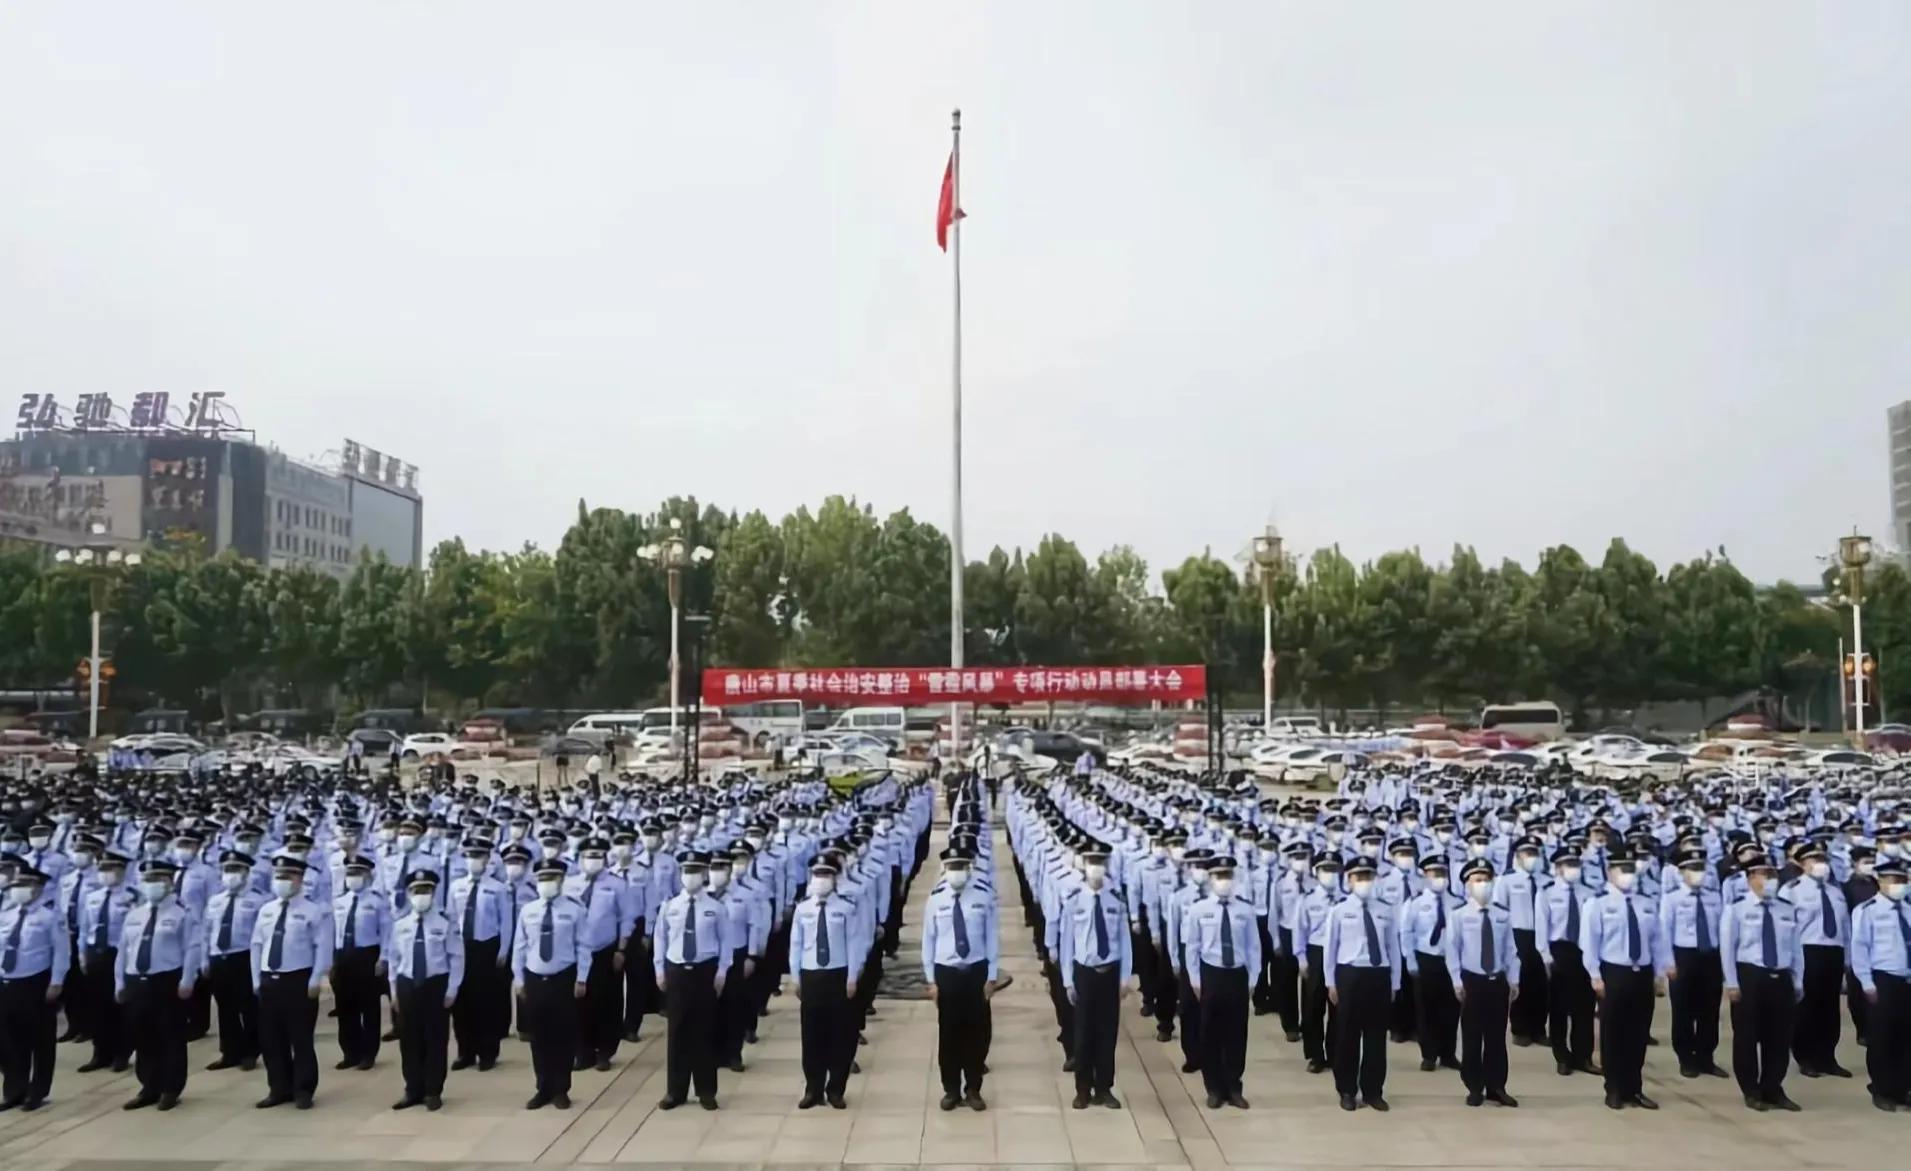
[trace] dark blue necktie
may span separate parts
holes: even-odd
[[[1579,902],[1576,891],[1570,886],[1566,886],[1567,905],[1566,934],[1565,941],[1577,945],[1579,937]]]
[[[268,951],[266,969],[277,973],[281,968],[283,963],[283,950],[287,920],[290,916],[289,902],[280,902],[275,926]]]
[[[423,980],[429,976],[425,925],[425,917],[423,913],[414,912],[415,926],[411,965],[413,980]]]
[[[16,912],[16,920],[8,934],[4,951],[4,955],[0,955],[0,975],[10,974],[17,959],[22,942],[24,923],[31,908],[22,906],[14,908]]]
[[[687,904],[682,942],[682,963],[691,964],[698,962],[698,943],[696,922],[697,918],[697,905],[694,895]]]
[[[552,961],[554,954],[554,932],[555,912],[553,902],[546,901],[540,928],[539,949],[539,958],[544,961]]]
[[[1763,920],[1761,936],[1761,965],[1769,970],[1776,970],[1779,966],[1777,930],[1770,899],[1763,900]]]
[[[819,897],[817,901],[818,910],[816,919],[817,927],[817,942],[815,950],[815,959],[819,968],[827,968],[831,961],[831,956],[827,920],[827,899]]]
[[[1479,961],[1482,972],[1487,975],[1494,975],[1497,971],[1495,945],[1493,927],[1489,910],[1482,909],[1480,916],[1481,932]]]
[[[1235,964],[1235,951],[1231,918],[1228,911],[1228,900],[1223,900],[1222,905],[1220,951],[1221,967],[1231,969]]]
[[[1367,905],[1363,902],[1362,909],[1368,954],[1369,966],[1380,966],[1386,962],[1381,946],[1375,922]]]
[[[1904,917],[1903,904],[1899,904],[1895,914],[1899,925],[1907,959],[1911,959],[1911,922]]]
[[[1821,928],[1824,938],[1828,941],[1838,940],[1838,926],[1834,904],[1830,897],[1828,889],[1821,881],[1820,885],[1821,905]]]
[[[1098,961],[1106,961],[1109,956],[1109,943],[1100,894],[1091,894],[1094,937]]]
[[[150,972],[153,941],[159,915],[159,907],[155,904],[149,904],[147,921],[137,950],[135,964],[136,974],[144,975]]]
[[[970,944],[966,922],[961,902],[961,896],[958,891],[952,898],[952,908],[955,952],[958,958],[967,960],[970,950]]]
[[[232,936],[235,912],[239,899],[237,892],[229,892],[228,897],[228,905],[222,918],[217,947],[221,954],[230,953],[232,946]]]
[[[467,941],[472,941],[475,936],[475,916],[480,894],[479,880],[474,873],[467,894],[467,903],[463,920],[463,938]]]
[[[1447,915],[1444,900],[1444,895],[1436,890],[1435,894],[1436,922],[1428,944],[1437,949],[1440,945],[1446,926]]]
[[[1630,963],[1637,965],[1641,962],[1642,942],[1641,928],[1631,897],[1626,895],[1626,905],[1628,920],[1628,944]]]
[[[1702,893],[1695,891],[1693,897],[1697,949],[1701,951],[1709,951],[1713,949],[1707,912],[1703,899]]]
[[[93,946],[100,951],[109,947],[109,925],[111,910],[112,892],[109,887],[104,894],[99,908]]]
[[[349,905],[346,924],[345,923],[342,948],[349,950],[356,948],[356,920],[360,894],[354,893]]]

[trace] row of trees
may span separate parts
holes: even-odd
[[[230,554],[208,557],[192,546],[161,549],[118,576],[107,600],[106,637],[120,687],[209,712],[253,699],[324,707],[336,686],[350,703],[424,694],[461,703],[628,706],[658,697],[666,679],[669,610],[664,574],[639,552],[680,520],[685,540],[717,551],[711,563],[685,571],[686,609],[709,615],[712,665],[933,665],[947,661],[948,542],[935,526],[834,496],[777,521],[674,498],[647,514],[583,506],[555,551],[480,552],[452,539],[434,548],[422,573],[367,558],[342,582],[308,569],[272,570]],[[1275,572],[1275,623],[1281,696],[1326,709],[1460,708],[1487,699],[1549,697],[1578,710],[1631,708],[1644,701],[1722,696],[1761,686],[1791,693],[1822,682],[1835,668],[1840,617],[1790,584],[1759,590],[1719,551],[1661,569],[1617,539],[1595,561],[1564,545],[1544,550],[1530,569],[1510,559],[1492,566],[1461,546],[1436,563],[1409,549],[1357,565],[1332,546],[1289,560]],[[966,657],[971,664],[1095,664],[1205,661],[1239,701],[1260,693],[1262,587],[1254,568],[1199,554],[1155,577],[1134,550],[1120,545],[1091,559],[1067,538],[1050,534],[1028,551],[996,549],[965,568]],[[84,650],[90,589],[84,572],[19,553],[0,558],[0,680],[22,684],[68,680]],[[1911,580],[1893,563],[1873,572],[1866,624],[1890,696],[1911,683]]]

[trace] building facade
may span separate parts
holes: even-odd
[[[1888,408],[1888,434],[1891,487],[1890,497],[1893,546],[1911,553],[1911,400]]]

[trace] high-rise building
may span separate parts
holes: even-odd
[[[1911,400],[1888,408],[1888,420],[1891,486],[1891,515],[1893,544],[1899,549],[1911,552]]]

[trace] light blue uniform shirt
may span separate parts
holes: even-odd
[[[925,909],[921,952],[925,980],[934,983],[936,966],[965,967],[987,962],[987,980],[995,981],[999,974],[999,950],[997,912],[992,894],[975,888],[974,880],[960,892],[948,887],[931,892]],[[966,956],[958,954],[954,923],[954,908],[960,899],[968,948]]]
[[[1535,911],[1536,943],[1546,964],[1552,962],[1550,944],[1562,942],[1579,946],[1588,904],[1596,894],[1582,882],[1570,882],[1554,876],[1541,893]],[[1577,903],[1576,913],[1568,904],[1570,900]]]
[[[1059,966],[1064,987],[1072,992],[1074,988],[1074,969],[1076,964],[1098,967],[1110,964],[1118,965],[1118,979],[1125,984],[1132,973],[1132,945],[1125,916],[1125,904],[1116,892],[1106,888],[1095,892],[1084,884],[1069,900],[1064,909],[1066,924],[1060,935]],[[1102,924],[1104,948],[1097,946],[1095,922],[1098,915]]]
[[[859,980],[864,960],[871,948],[871,942],[864,930],[863,918],[854,906],[841,896],[833,893],[824,899],[805,898],[796,907],[792,918],[789,951],[789,971],[794,972],[828,970],[846,970],[849,981]],[[819,961],[818,946],[819,931],[828,934],[828,962]]]
[[[1398,992],[1403,967],[1399,951],[1398,932],[1394,908],[1376,899],[1362,900],[1358,896],[1348,895],[1332,907],[1325,916],[1325,931],[1323,939],[1323,975],[1325,986],[1330,989],[1336,988],[1337,972],[1341,966],[1388,969],[1393,990]],[[1374,955],[1370,946],[1363,911],[1372,916],[1375,929],[1374,936],[1382,954]]]
[[[261,907],[255,921],[251,944],[251,966],[254,989],[259,990],[263,974],[270,972],[293,972],[309,969],[308,987],[315,990],[321,987],[331,965],[334,946],[333,926],[330,915],[319,904],[296,894],[289,900],[272,898]],[[278,964],[271,964],[274,937],[282,918],[285,922]]]
[[[497,879],[467,874],[452,881],[446,903],[445,914],[456,927],[462,941],[468,906],[471,902],[474,883],[477,888],[475,909],[472,913],[471,939],[478,943],[502,938],[514,921],[508,901],[505,884]]]
[[[1419,955],[1445,956],[1448,940],[1452,930],[1452,917],[1461,904],[1446,889],[1443,881],[1437,890],[1429,884],[1403,908],[1400,917],[1400,948],[1403,964],[1407,972],[1418,975]]]
[[[382,893],[368,888],[362,891],[342,893],[333,900],[334,950],[343,950],[346,944],[348,922],[352,928],[352,945],[355,949],[382,948],[394,920],[394,916]]]
[[[728,930],[728,916],[718,900],[704,891],[693,893],[686,891],[678,894],[665,903],[661,912],[654,951],[655,978],[662,986],[667,964],[685,965],[716,961],[718,978],[724,977],[729,969],[731,950],[726,946],[725,937]],[[686,926],[691,915],[695,915],[694,952],[687,951]]]
[[[42,901],[21,908],[8,903],[0,907],[0,979],[19,979],[50,972],[49,985],[64,984],[70,960],[70,942],[56,910]]]
[[[1673,962],[1665,935],[1658,928],[1658,907],[1651,899],[1635,893],[1630,895],[1611,890],[1588,902],[1582,909],[1581,939],[1582,961],[1592,980],[1604,980],[1602,965],[1607,964],[1628,968],[1649,967],[1658,975],[1664,975]],[[1639,924],[1638,951],[1634,954],[1627,910],[1629,905]]]
[[[1911,976],[1911,948],[1907,947],[1906,936],[1911,927],[1911,912],[1902,901],[1897,902],[1880,896],[1860,904],[1853,916],[1850,968],[1866,992],[1876,991],[1876,974],[1883,973],[1903,978]]]
[[[85,954],[99,948],[118,948],[124,918],[138,900],[137,894],[122,883],[111,887],[97,886],[82,897],[80,927],[77,941],[81,952],[83,970]]]
[[[1543,887],[1551,879],[1516,869],[1495,878],[1490,902],[1507,910],[1514,928],[1520,930],[1535,930],[1537,903],[1543,892]]]
[[[1774,927],[1777,964],[1768,970],[1791,972],[1795,995],[1802,996],[1804,961],[1796,909],[1781,898],[1771,897],[1761,900],[1748,896],[1724,910],[1721,927],[1721,953],[1725,988],[1734,990],[1740,986],[1739,965],[1764,968],[1764,926],[1768,912]]]
[[[604,869],[593,876],[575,872],[564,879],[563,893],[585,908],[587,913],[583,932],[587,946],[596,952],[611,947],[628,937],[635,928],[634,907],[623,879]]]
[[[587,981],[592,961],[592,950],[584,944],[581,929],[585,909],[575,901],[560,895],[550,901],[537,896],[520,908],[511,957],[514,982],[521,984],[527,972],[550,977],[575,966],[574,982],[581,985]],[[551,923],[551,947],[547,958],[542,946],[543,928],[547,917]]]
[[[447,999],[457,996],[464,974],[464,947],[461,930],[443,913],[434,909],[423,913],[411,910],[392,924],[389,949],[387,953],[389,986],[395,998],[400,979],[421,980],[443,975],[448,976],[445,994]],[[423,973],[414,970],[415,944],[421,925],[425,935],[425,969]]]
[[[153,904],[142,900],[125,915],[114,974],[116,991],[124,991],[127,978],[177,971],[181,973],[179,989],[190,990],[204,966],[203,935],[199,915],[170,893],[161,903]]]
[[[1520,961],[1513,937],[1513,918],[1509,911],[1497,905],[1481,906],[1468,900],[1467,904],[1451,913],[1445,945],[1445,953],[1450,977],[1456,990],[1463,986],[1463,973],[1504,978],[1516,987],[1520,978]],[[1492,929],[1491,949],[1483,949],[1483,932],[1488,921]],[[1483,950],[1491,950],[1491,967],[1485,961]]]
[[[1661,898],[1661,931],[1667,934],[1666,944],[1669,949],[1696,949],[1699,942],[1699,921],[1702,916],[1705,921],[1706,939],[1713,952],[1720,948],[1720,923],[1723,907],[1717,892],[1701,887],[1695,890],[1682,884],[1676,889],[1667,891]]]
[[[1843,891],[1828,883],[1803,876],[1782,887],[1779,897],[1791,903],[1796,909],[1801,945],[1845,947],[1850,937],[1849,911]],[[1831,914],[1829,922],[1824,916],[1828,904]]]
[[[213,958],[248,951],[259,910],[267,900],[247,887],[237,892],[219,891],[209,901],[203,923],[205,934],[205,955],[208,965]],[[220,947],[223,934],[227,946]]]
[[[1261,966],[1259,934],[1251,901],[1231,894],[1225,901],[1212,894],[1193,903],[1187,910],[1184,922],[1185,937],[1183,958],[1192,988],[1199,992],[1204,967],[1246,969],[1252,983]],[[1224,940],[1231,938],[1232,965],[1224,963]]]

